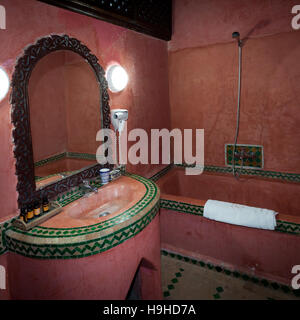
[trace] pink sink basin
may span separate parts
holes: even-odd
[[[107,185],[100,188],[97,193],[91,193],[88,197],[84,197],[76,201],[75,201],[64,207],[62,212],[42,224],[41,227],[56,228],[66,228],[90,226],[114,217],[130,208],[144,196],[146,189],[144,185],[138,181],[125,176],[123,176],[113,182],[111,182]]]

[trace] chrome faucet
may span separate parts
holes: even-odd
[[[91,186],[88,180],[83,180],[82,183],[83,181],[83,185],[81,187],[86,190],[89,190],[91,192],[98,193],[98,188],[96,187]]]
[[[246,152],[243,148],[239,153],[238,151],[234,153],[236,159],[237,158],[241,160],[247,159],[251,159],[255,158],[255,156],[254,152]]]

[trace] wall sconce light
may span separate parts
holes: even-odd
[[[8,75],[7,74],[0,66],[0,101],[2,101],[8,92],[10,84]]]
[[[125,69],[121,66],[117,64],[112,64],[114,65],[109,66],[106,72],[106,77],[110,91],[115,92],[119,92],[123,90],[127,85],[129,78],[128,80],[128,75]]]

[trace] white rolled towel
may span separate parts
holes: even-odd
[[[204,217],[214,220],[231,224],[243,226],[270,230],[274,230],[276,226],[276,217],[277,212],[271,210],[253,207],[232,203],[214,200],[208,200],[204,207]]]

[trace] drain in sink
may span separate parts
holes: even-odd
[[[110,212],[106,211],[101,213],[100,213],[98,217],[104,217],[110,214]]]

